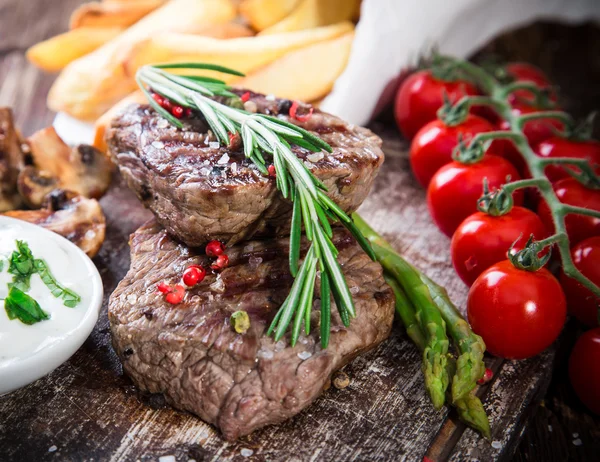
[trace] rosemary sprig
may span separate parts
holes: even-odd
[[[245,155],[264,175],[268,174],[266,157],[271,159],[276,171],[276,185],[283,197],[293,202],[293,208],[289,258],[290,271],[295,279],[289,294],[277,313],[267,332],[278,340],[283,337],[292,323],[290,344],[296,344],[303,323],[306,333],[310,333],[310,318],[317,268],[321,274],[321,346],[326,349],[329,341],[330,307],[330,294],[333,295],[342,322],[348,327],[351,318],[356,316],[353,300],[337,259],[338,252],[332,241],[333,233],[329,222],[340,222],[348,229],[368,255],[374,260],[375,256],[369,243],[344,211],[324,193],[328,190],[292,151],[290,146],[295,145],[314,152],[323,151],[332,152],[331,147],[318,137],[300,127],[279,118],[261,114],[251,113],[216,100],[216,97],[239,105],[240,99],[223,81],[202,76],[169,72],[168,70],[192,71],[197,70],[212,70],[234,75],[243,75],[229,68],[201,63],[179,63],[141,67],[137,72],[136,81],[146,96],[150,105],[173,125],[182,129],[183,123],[159,105],[152,97],[152,91],[183,107],[199,111],[204,117],[219,141],[227,146],[230,142],[230,136],[240,134]],[[300,241],[302,223],[307,238],[312,244],[300,266]]]

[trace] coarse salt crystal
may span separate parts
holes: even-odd
[[[285,347],[285,342],[284,342],[280,340],[275,345],[275,351],[280,351],[284,349]]]
[[[324,154],[321,152],[317,153],[314,153],[307,156],[307,160],[313,163],[314,163],[318,162],[324,158]]]
[[[204,167],[200,169],[200,171],[201,175],[205,176],[209,176],[212,170],[212,169]]]
[[[168,456],[162,456],[158,458],[158,461],[161,462],[176,462],[176,460],[175,456],[171,455],[166,455]]]
[[[226,152],[217,162],[217,164],[222,165],[226,164],[228,162],[230,158],[228,154]]]
[[[577,438],[578,439],[573,440],[573,444],[576,446],[581,446],[583,443],[581,439]]]
[[[129,304],[134,305],[137,301],[137,296],[135,294],[131,294],[127,296],[127,300]]]
[[[579,437],[579,433],[574,433],[572,434],[573,438],[577,438]]]
[[[160,118],[157,123],[157,127],[160,128],[164,128],[168,127],[169,124],[167,120],[163,118]]]
[[[214,292],[223,293],[225,288],[224,283],[220,276],[218,277],[217,277],[216,281],[209,286],[212,291]]]
[[[244,104],[244,109],[249,112],[254,113],[256,113],[258,109],[257,104],[252,101],[246,101]]]
[[[358,286],[354,286],[349,289],[351,294],[355,295],[359,293],[360,292],[360,288]]]
[[[160,141],[154,141],[152,144],[152,146],[158,149],[160,149],[164,148],[164,143],[163,143]]]
[[[496,449],[498,449],[502,448],[502,443],[499,441],[493,441],[491,444],[492,447]]]
[[[218,149],[220,147],[220,143],[217,141],[212,141],[208,143],[210,148],[213,149]]]
[[[261,257],[251,256],[248,261],[249,265],[252,269],[256,269],[262,262],[263,260]]]
[[[311,357],[312,355],[313,354],[307,351],[303,351],[297,354],[297,355],[300,359],[305,360]]]
[[[254,451],[250,449],[244,448],[240,451],[240,454],[244,457],[249,457],[253,455]]]
[[[548,425],[548,431],[551,432],[553,431],[553,429],[552,425]]]
[[[57,446],[55,445],[53,445],[48,448],[48,452],[53,452],[57,451]]]
[[[275,95],[271,94],[267,94],[269,95],[266,95],[265,99],[268,101],[275,101],[276,98]]]
[[[234,161],[231,165],[231,170],[233,174],[234,172],[234,175],[237,171],[237,163],[235,162]]]
[[[274,354],[272,350],[266,349],[260,349],[257,355],[261,358],[265,359],[269,359],[273,358]]]

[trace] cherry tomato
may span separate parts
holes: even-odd
[[[447,126],[442,121],[437,119],[430,122],[420,129],[412,141],[410,151],[410,159],[411,167],[416,178],[423,187],[427,187],[431,179],[440,167],[452,161],[452,151],[458,144],[459,134],[467,144],[476,134],[494,130],[493,126],[486,120],[474,115],[468,115],[464,122],[455,126]]]
[[[471,83],[464,81],[449,82],[437,79],[430,70],[422,70],[412,74],[404,80],[396,96],[394,112],[397,124],[404,137],[410,140],[424,125],[437,118],[437,111],[443,104],[443,93],[447,94],[451,102],[456,102],[466,95],[479,95],[477,88]]]
[[[542,89],[550,87],[550,82],[547,76],[537,67],[528,63],[514,62],[505,66],[505,69],[510,76],[517,82],[533,82]],[[509,102],[513,103],[522,102],[528,102],[533,103],[535,99],[534,95],[527,90],[518,90],[509,95]],[[551,95],[552,99],[555,99],[555,95]]]
[[[501,216],[494,216],[479,212],[474,213],[462,222],[453,235],[451,247],[451,253],[453,265],[458,275],[467,285],[471,285],[483,271],[496,263],[507,259],[507,254],[512,244],[516,242],[513,250],[516,252],[523,249],[529,237],[533,234],[536,240],[547,238],[547,232],[539,217],[533,211],[517,206],[512,208],[510,212]]]
[[[584,404],[593,412],[600,415],[600,328],[595,328],[584,333],[577,341],[571,353],[569,364],[569,374],[571,383],[577,395]]]
[[[587,188],[575,179],[570,177],[559,180],[553,184],[553,188],[559,200],[565,204],[581,207],[593,210],[600,211],[600,189],[595,189]],[[571,247],[587,238],[600,235],[600,219],[593,217],[575,214],[570,214],[565,217],[565,224]],[[538,214],[549,232],[554,233],[554,226],[550,210],[545,201],[541,200],[537,209]]]
[[[539,143],[533,150],[541,157],[550,158],[564,157],[589,160],[591,164],[596,166],[595,170],[600,176],[600,142],[595,140],[583,141],[575,141],[555,136]],[[545,173],[551,182],[555,182],[560,179],[570,177],[565,169],[559,166],[554,165],[546,166]],[[577,167],[570,167],[573,168],[578,171]]]
[[[497,189],[507,182],[507,176],[512,180],[520,179],[518,172],[509,162],[502,158],[492,155],[486,155],[481,161],[473,164],[463,164],[456,162],[452,162],[439,169],[430,182],[427,194],[427,200],[430,213],[434,221],[442,232],[449,236],[453,234],[463,220],[477,211],[477,203],[483,192],[483,180],[487,178],[490,190]],[[523,194],[522,190],[517,190],[513,196],[515,205],[521,205],[523,201]]]
[[[590,326],[598,326],[598,309],[600,305],[600,299],[593,294],[590,290],[586,288],[574,279],[561,273],[560,280],[566,296],[569,310],[574,316],[582,322]],[[572,247],[571,252],[572,259],[577,269],[595,284],[600,287],[600,236],[596,236],[585,240]]]
[[[546,268],[533,272],[517,269],[507,259],[487,269],[479,276],[470,289],[467,302],[468,320],[475,333],[482,337],[489,352],[497,356],[509,359],[523,359],[539,354],[554,342],[562,330],[566,317],[566,306],[565,297],[558,281]]]

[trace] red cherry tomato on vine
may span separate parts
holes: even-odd
[[[462,222],[453,235],[451,247],[451,253],[453,265],[458,275],[467,285],[471,285],[482,272],[494,264],[507,259],[508,251],[514,243],[513,251],[516,252],[523,249],[529,237],[533,234],[536,240],[547,238],[547,232],[539,217],[533,211],[515,205],[506,215],[494,216],[479,212],[474,213]]]
[[[595,328],[584,333],[577,341],[571,353],[569,364],[569,374],[572,385],[576,393],[582,402],[593,412],[600,415],[600,328]]]
[[[430,70],[422,70],[412,74],[404,80],[396,96],[394,109],[396,121],[400,130],[406,139],[412,139],[419,129],[431,121],[437,119],[437,111],[443,104],[443,93],[447,94],[451,102],[455,103],[464,96],[480,94],[477,89],[472,83],[464,81],[456,81],[450,82],[437,79]]]
[[[582,322],[590,326],[598,326],[598,309],[600,306],[600,298],[596,297],[590,290],[586,288],[574,279],[561,273],[560,280],[566,296],[569,310],[574,316]],[[572,259],[575,266],[580,272],[600,288],[600,236],[596,236],[585,240],[572,247],[571,252]]]
[[[600,189],[592,189],[586,187],[573,178],[569,177],[560,180],[553,184],[553,188],[559,200],[565,204],[581,207],[600,212]],[[575,214],[570,214],[565,217],[566,230],[570,240],[571,247],[589,237],[600,236],[600,218]],[[554,226],[550,210],[545,201],[541,200],[537,209],[538,214],[549,232],[554,233]]]
[[[505,260],[490,267],[479,276],[470,289],[467,303],[468,319],[474,332],[482,337],[489,352],[497,356],[510,359],[522,359],[534,356],[540,353],[552,344],[560,334],[566,318],[566,306],[565,297],[559,283],[549,271],[544,268],[537,271],[526,271],[515,268],[509,261]]]
[[[555,136],[539,143],[534,149],[535,153],[541,157],[548,158],[552,158],[563,157],[579,159],[587,159],[595,168],[596,173],[600,175],[600,142],[595,140],[581,141],[570,140]],[[545,168],[545,173],[549,180],[554,183],[560,179],[570,177],[566,170],[560,166],[550,165]],[[577,171],[580,171],[575,167],[569,166]]]
[[[531,82],[543,89],[550,87],[551,83],[547,76],[538,68],[532,64],[519,62],[514,62],[506,65],[505,68],[506,72],[517,82]],[[533,94],[526,89],[514,91],[509,97],[509,102],[513,103],[524,102],[535,102],[535,98]],[[552,95],[552,99],[555,99],[555,95]]]
[[[468,115],[464,122],[455,126],[447,126],[442,121],[437,119],[430,122],[420,129],[412,141],[410,151],[410,159],[411,167],[416,178],[423,187],[427,187],[434,174],[443,166],[452,161],[452,151],[458,144],[458,136],[461,135],[466,144],[477,134],[494,130],[493,126],[486,120],[474,115]]]
[[[489,187],[492,191],[507,183],[507,179],[510,175],[511,181],[520,179],[518,172],[509,162],[502,158],[492,155],[485,155],[481,161],[473,164],[462,164],[454,161],[440,168],[431,181],[428,188],[427,199],[430,214],[440,230],[450,237],[465,218],[477,211],[477,203],[483,192],[483,180],[487,178]],[[517,190],[513,196],[515,205],[521,205],[523,201],[523,194],[522,190]]]

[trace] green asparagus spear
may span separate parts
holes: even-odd
[[[490,428],[488,419],[480,399],[472,393],[476,380],[481,377],[479,370],[486,371],[482,360],[485,349],[485,345],[480,337],[474,334],[449,299],[444,289],[404,261],[400,255],[396,254],[390,244],[371,228],[359,215],[355,213],[353,219],[356,225],[367,239],[373,244],[378,261],[387,269],[381,259],[391,253],[395,256],[394,263],[402,262],[410,267],[412,271],[418,274],[422,282],[426,287],[436,306],[449,327],[450,332],[456,347],[461,353],[457,364],[456,360],[450,354],[446,354],[445,362],[446,366],[446,376],[453,376],[452,395],[452,401],[458,412],[460,419],[489,439],[490,435]],[[397,311],[399,303],[404,309],[402,313],[398,311],[407,327],[413,324],[411,320],[410,300],[405,301],[401,298],[397,303]],[[391,274],[387,274],[386,280],[392,282],[391,286],[395,293],[394,286],[402,283],[396,279],[396,271]],[[424,349],[418,342],[413,339],[419,348]],[[405,296],[404,292],[400,292],[400,297]]]
[[[422,352],[425,348],[426,343],[424,335],[419,325],[415,315],[415,310],[411,303],[402,289],[393,277],[387,274],[384,274],[384,278],[393,291],[395,296],[395,301],[396,311],[403,323],[409,336],[419,349]]]
[[[457,362],[457,371],[453,378],[452,385],[452,398],[453,403],[468,395],[475,387],[477,381],[485,374],[485,366],[483,359],[485,348],[485,343],[481,337],[472,332],[468,324],[461,316],[456,308],[449,299],[446,290],[421,273],[421,279],[428,288],[447,326],[454,343],[460,353]]]

